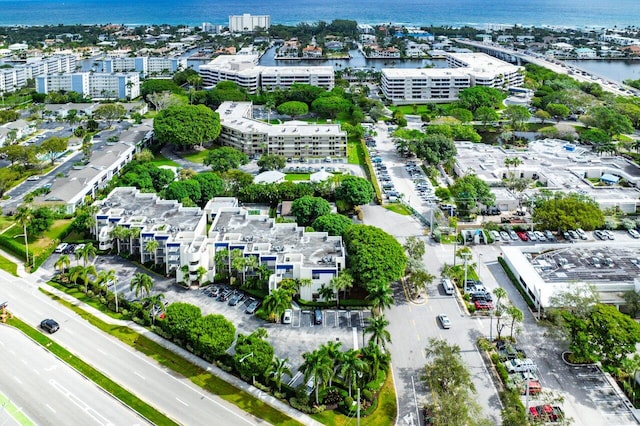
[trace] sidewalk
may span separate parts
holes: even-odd
[[[274,397],[252,386],[231,374],[227,373],[178,346],[172,343],[132,321],[117,320],[49,285],[44,281],[39,285],[47,291],[81,308],[85,311],[105,322],[115,325],[125,326],[157,343],[162,346],[224,381],[233,385],[272,407],[282,412],[301,423],[305,425],[321,426],[321,424],[305,414],[298,411]],[[233,404],[227,401],[228,404]]]

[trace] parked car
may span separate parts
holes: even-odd
[[[254,314],[260,305],[261,302],[257,300],[254,300],[254,301],[250,303],[245,311],[245,313],[250,314]]]
[[[554,242],[556,239],[553,233],[549,230],[545,230],[544,232],[544,236],[545,236],[547,240]]]
[[[541,385],[539,381],[527,381],[529,382],[525,382],[521,390],[521,394],[524,395],[528,393],[531,396],[539,394],[542,390],[542,389]]]
[[[443,329],[447,329],[451,328],[451,322],[448,316],[444,314],[441,314],[437,316],[437,318],[438,320]]]
[[[586,232],[580,228],[579,228],[577,229],[576,230],[577,235],[578,233],[579,238],[583,240],[587,240],[588,237],[587,236]]]
[[[235,306],[244,299],[244,294],[243,294],[239,292],[235,294],[229,299],[228,305],[233,306]]]
[[[633,238],[638,239],[640,238],[640,233],[638,233],[638,231],[634,229],[629,229],[628,231],[629,235]]]
[[[500,233],[498,231],[494,230],[492,231],[490,231],[492,236],[494,240],[499,242],[501,240]]]
[[[519,239],[518,235],[515,231],[511,230],[509,231],[509,235],[511,239],[512,240],[517,241]]]
[[[500,235],[503,241],[509,241],[511,239],[509,233],[508,233],[505,231],[500,231]]]
[[[594,234],[595,237],[601,240],[606,240],[607,238],[606,234],[601,230],[595,230],[593,234]]]
[[[523,241],[529,241],[529,238],[527,233],[523,231],[518,231],[520,232],[517,232],[518,237]]]
[[[569,235],[571,240],[575,240],[579,239],[579,237],[576,231],[572,230],[569,230],[567,231]]]
[[[317,325],[322,325],[323,319],[322,311],[320,309],[316,309],[313,311],[314,319],[314,324]]]
[[[74,253],[77,253],[85,247],[85,244],[83,243],[76,245],[74,249]]]
[[[527,371],[536,371],[537,367],[534,362],[530,359],[520,359],[516,358],[508,361],[505,364],[508,372],[511,373]]]
[[[603,232],[606,236],[608,240],[614,240],[615,238],[614,234],[609,230],[604,230]]]
[[[59,330],[59,325],[55,320],[51,319],[45,319],[41,321],[40,325],[41,329],[46,330],[49,334],[53,334]]]
[[[485,300],[476,300],[474,303],[476,310],[489,310],[493,309],[493,303]]]
[[[282,319],[282,323],[285,324],[291,324],[292,320],[292,309],[286,309],[283,315]]]
[[[537,240],[542,241],[546,241],[546,237],[542,231],[534,231],[535,237],[536,235]]]
[[[537,238],[536,234],[532,231],[526,231],[526,233],[530,241],[537,241]]]
[[[532,406],[530,407],[529,408],[529,413],[528,413],[530,417],[537,420],[538,419],[540,419],[540,415],[536,407]]]
[[[68,247],[68,243],[63,242],[58,245],[54,251],[54,253],[59,253],[57,254],[63,253],[66,248]]]
[[[558,420],[558,416],[556,415],[552,406],[548,404],[544,404],[546,405],[537,406],[536,409],[540,415],[541,417],[554,422]]]

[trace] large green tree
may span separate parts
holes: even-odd
[[[354,176],[348,176],[341,180],[340,185],[336,188],[335,193],[336,200],[340,200],[351,206],[355,206],[367,204],[371,201],[375,193],[371,183],[366,179]]]
[[[154,120],[154,132],[159,141],[163,143],[168,143],[173,145],[180,149],[188,149],[216,139],[220,133],[221,127],[219,115],[206,106],[202,105],[181,105],[167,108],[159,112]]]
[[[331,210],[330,204],[324,198],[309,196],[305,196],[293,201],[291,208],[291,214],[296,217],[298,224],[305,226],[311,225],[318,217],[329,214]]]
[[[298,116],[306,115],[308,112],[308,105],[306,103],[297,101],[289,101],[278,105],[277,109],[278,113],[290,116],[292,119]]]
[[[260,168],[260,171],[277,170],[283,169],[286,164],[286,160],[284,156],[273,154],[263,154],[257,162],[257,164]]]
[[[506,94],[498,89],[480,86],[474,86],[462,90],[459,94],[459,102],[462,107],[472,111],[475,111],[481,107],[487,107],[495,109],[500,106],[501,102],[506,98]]]
[[[200,308],[192,304],[181,302],[177,302],[169,305],[166,310],[164,320],[161,324],[164,329],[176,338],[184,342],[188,341],[190,331],[196,322],[202,315]]]
[[[503,113],[503,117],[507,119],[510,124],[512,129],[517,130],[523,130],[526,123],[531,117],[531,114],[526,106],[520,105],[509,105],[504,109]]]
[[[195,320],[192,326],[188,331],[190,340],[195,350],[210,359],[220,356],[229,348],[235,339],[235,328],[233,324],[222,315],[218,315],[210,314],[211,315],[202,316]]]
[[[564,231],[570,229],[581,228],[585,230],[592,230],[602,227],[604,223],[604,215],[595,201],[588,197],[580,194],[572,193],[567,194],[556,192],[550,197],[541,197],[536,200],[533,212],[533,221],[541,227],[545,229],[558,230]]]
[[[475,207],[477,203],[487,206],[492,206],[495,202],[495,197],[487,183],[482,180],[473,174],[468,174],[456,180],[456,181],[450,188],[450,192],[455,199],[460,213],[467,216]]]
[[[238,169],[240,165],[246,165],[249,161],[248,156],[242,152],[232,147],[221,147],[208,151],[207,155],[203,162],[206,165],[211,167],[212,171],[222,173],[226,172],[231,169]]]
[[[266,372],[271,365],[274,355],[274,350],[271,344],[264,339],[267,337],[267,331],[263,328],[259,328],[251,334],[247,336],[240,334],[238,335],[235,350],[234,361],[236,368],[240,375],[247,378],[264,377]]]
[[[390,282],[398,280],[404,273],[406,265],[406,258],[403,248],[394,237],[379,228],[367,225],[356,224],[347,228],[343,236],[348,254],[348,265],[354,279],[367,288],[369,283],[380,282]]]
[[[336,118],[340,114],[348,113],[351,109],[352,105],[350,101],[340,96],[322,96],[313,101],[311,106],[313,111],[323,117]]]
[[[51,162],[51,165],[67,151],[68,145],[68,140],[65,138],[56,137],[52,137],[44,141],[43,141],[39,148],[40,152],[45,153]]]
[[[336,213],[331,213],[329,214],[323,215],[315,219],[312,225],[315,231],[326,232],[330,235],[341,236],[345,233],[344,232],[349,226],[353,225],[353,221],[348,217],[344,215]]]
[[[107,126],[110,126],[113,121],[120,119],[126,115],[126,109],[121,104],[113,103],[108,103],[99,106],[93,113],[93,118],[103,120],[107,122]]]
[[[586,125],[592,127],[596,127],[606,132],[608,135],[613,136],[619,134],[627,134],[633,132],[633,126],[628,117],[607,106],[598,106],[590,109],[585,116],[580,117],[580,120]]]

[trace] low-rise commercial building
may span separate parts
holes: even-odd
[[[347,134],[338,124],[318,124],[296,121],[292,121],[277,125],[253,119],[253,108],[251,102],[232,102],[228,101],[222,103],[217,110],[220,118],[222,128],[218,140],[221,144],[233,147],[249,155],[266,153],[281,155],[287,157],[346,157]]]

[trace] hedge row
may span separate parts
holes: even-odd
[[[376,196],[376,202],[379,206],[383,203],[382,193],[376,177],[373,165],[370,158],[368,150],[365,143],[364,139],[360,138],[359,141],[360,146],[364,153],[366,167],[365,168],[365,172],[368,178],[373,185]]]
[[[24,246],[13,238],[10,238],[6,236],[0,236],[0,245],[5,251],[14,256],[22,260],[26,260],[26,256]],[[30,249],[29,253],[29,257],[33,259],[33,254]]]

